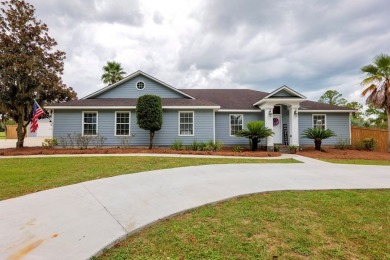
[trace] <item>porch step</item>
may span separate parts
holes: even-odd
[[[279,152],[289,154],[291,153],[289,145],[279,145]]]

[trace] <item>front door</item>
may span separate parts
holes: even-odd
[[[282,142],[282,121],[281,106],[274,106],[273,113],[273,131],[274,133],[273,138],[273,142],[277,144],[281,144]]]

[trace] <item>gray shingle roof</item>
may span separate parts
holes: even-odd
[[[220,106],[221,109],[242,110],[258,110],[259,108],[252,105],[265,97],[270,93],[247,89],[181,89],[178,91],[181,91],[195,98],[196,99],[176,98],[163,98],[162,103],[163,107],[171,106],[180,107],[216,107]],[[116,107],[136,106],[137,100],[136,98],[99,98],[97,99],[82,99],[53,105],[51,106],[72,107]],[[320,103],[312,101],[302,101],[299,110],[303,111],[316,110],[331,110],[335,111],[354,110],[350,108]]]
[[[221,109],[235,109],[254,110],[258,110],[258,108],[252,105],[269,94],[264,92],[247,89],[181,89],[179,90],[190,95],[198,99],[206,100],[221,106]]]
[[[96,99],[85,99],[75,100],[63,103],[51,105],[56,106],[73,107],[71,106],[95,107],[102,106],[100,107],[111,106],[136,106],[137,100],[136,98],[100,98]],[[216,104],[206,100],[190,99],[168,98],[162,98],[162,106],[182,106],[184,107],[189,106],[219,106]]]

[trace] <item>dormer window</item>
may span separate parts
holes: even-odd
[[[137,90],[143,90],[145,87],[145,83],[141,81],[140,81],[136,83],[136,86]]]

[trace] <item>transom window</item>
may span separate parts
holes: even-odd
[[[230,117],[230,135],[233,136],[243,129],[243,115],[241,114],[231,114]]]
[[[83,135],[97,135],[97,112],[83,112]]]
[[[194,112],[190,111],[186,112],[179,112],[179,136],[193,136],[194,134]]]
[[[140,81],[136,83],[136,88],[139,90],[143,90],[145,87],[145,83],[141,81]]]
[[[115,131],[115,135],[120,136],[129,136],[130,134],[130,112],[116,112],[116,120]]]
[[[326,116],[324,115],[313,115],[313,128],[318,128],[325,129],[326,127]]]

